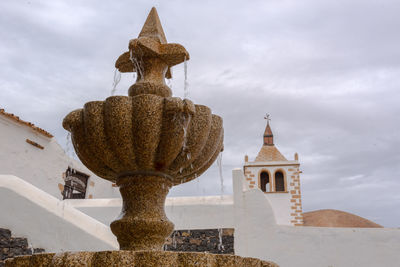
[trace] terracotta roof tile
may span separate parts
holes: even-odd
[[[25,125],[31,128],[35,131],[49,138],[52,138],[53,136],[53,135],[43,129],[36,126],[33,123],[22,120],[19,117],[14,115],[15,114],[5,112],[4,109],[0,109],[0,115],[1,115],[10,119],[14,121],[23,125]]]
[[[274,145],[263,145],[256,158],[255,161],[287,161],[287,160]]]
[[[269,124],[269,122],[267,122],[267,125],[263,136],[264,144],[265,145],[274,145],[273,136],[273,134],[271,128]]]

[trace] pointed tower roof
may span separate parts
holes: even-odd
[[[287,160],[280,152],[275,146],[273,140],[273,134],[269,123],[270,119],[268,113],[265,118],[267,120],[267,124],[264,132],[263,139],[263,145],[258,154],[255,160],[256,161],[287,161]]]
[[[167,42],[159,17],[157,11],[155,7],[152,7],[152,8],[139,35],[139,37],[146,37],[153,38],[159,40],[162,44],[166,44]]]
[[[264,145],[270,145],[268,146],[274,145],[273,140],[273,134],[269,124],[269,121],[267,121],[267,125],[265,130],[264,133]]]

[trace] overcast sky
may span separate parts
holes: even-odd
[[[224,193],[232,193],[231,169],[242,166],[245,153],[254,159],[262,145],[262,135],[265,127],[264,114],[271,113],[275,144],[288,159],[292,159],[295,152],[299,153],[302,173],[301,180],[304,211],[328,208],[343,210],[365,217],[387,227],[400,226],[400,32],[400,1],[381,0],[283,1],[93,1],[26,1],[2,0],[0,6],[0,107],[51,132],[65,148],[66,132],[61,125],[63,117],[71,110],[82,107],[86,101],[105,99],[111,93],[115,60],[127,47],[129,39],[136,38],[152,5],[157,7],[168,41],[183,44],[192,56],[188,64],[189,96],[195,103],[207,105],[224,118],[225,138],[225,150],[223,156]],[[221,190],[217,167],[215,163],[205,174],[195,181],[173,188],[171,196],[219,194]],[[175,96],[183,96],[183,65],[173,68],[172,90]],[[132,74],[123,74],[116,94],[126,95],[128,87],[133,83]]]

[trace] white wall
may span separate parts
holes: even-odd
[[[91,172],[81,163],[68,157],[64,151],[54,138],[49,138],[35,131],[28,126],[16,122],[6,117],[0,115],[0,174],[5,174],[14,175],[21,178],[57,198],[62,199],[61,191],[58,184],[64,185],[63,174],[67,168],[72,163],[73,168],[90,175],[86,196],[92,195],[93,198],[116,197],[120,196],[118,188],[111,186],[111,183],[98,177]],[[44,149],[40,149],[26,142],[26,139],[30,139],[44,147]]]
[[[291,220],[291,215],[290,217],[291,209],[290,197],[289,193],[264,193],[264,196],[267,200],[272,208],[276,224],[281,225],[292,225]],[[262,191],[258,189],[257,189],[257,191]]]
[[[175,225],[175,229],[181,230],[188,229],[205,229],[228,228],[234,228],[234,208],[232,196],[208,196],[204,197],[183,197],[167,198],[165,207],[166,215]],[[70,200],[65,200],[66,205],[73,207],[98,220],[106,225],[108,225],[118,217],[120,213],[122,205],[122,199],[86,199],[78,200],[72,199]]]
[[[395,267],[400,265],[400,229],[374,228],[339,228],[311,227],[297,226],[299,227],[276,225],[274,218],[274,213],[261,190],[240,191],[241,184],[244,179],[242,170],[236,168],[233,172],[235,211],[235,251],[237,255],[253,257],[276,262],[282,267],[319,267],[323,266],[330,267],[357,267],[361,266],[366,267],[370,266]]]
[[[74,208],[70,207],[63,202],[19,178],[11,175],[0,175],[0,227],[12,230],[13,235],[19,237],[26,237],[31,245],[36,248],[44,248],[46,252],[77,251],[85,250],[89,251],[106,250],[115,250],[119,247],[116,239],[109,227]]]

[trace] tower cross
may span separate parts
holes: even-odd
[[[265,120],[267,120],[267,123],[268,125],[270,120],[271,122],[270,114],[266,113],[266,115],[264,117]]]

